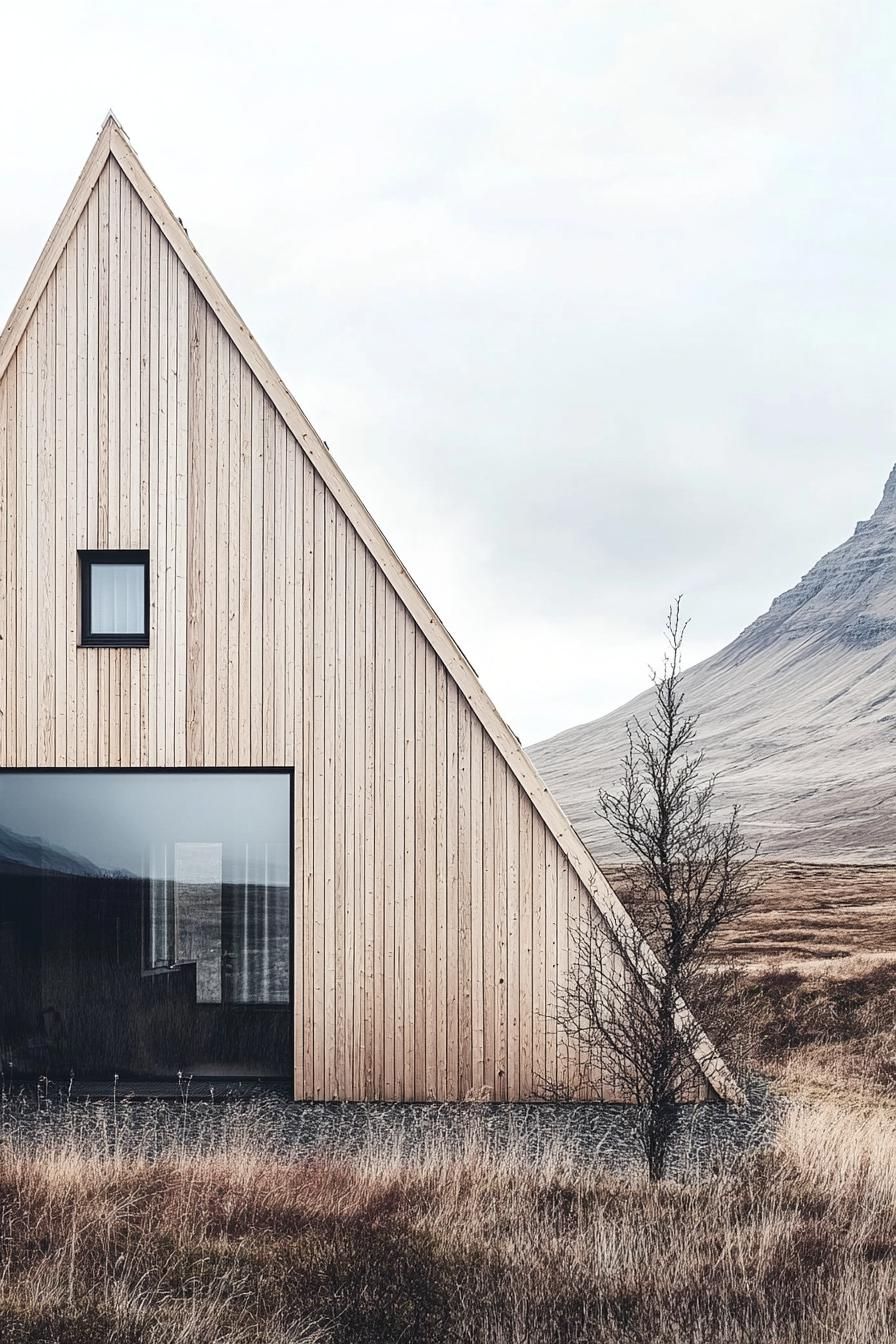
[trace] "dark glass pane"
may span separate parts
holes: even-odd
[[[0,772],[0,1053],[8,1072],[85,1078],[171,1077],[178,1071],[201,1076],[286,1076],[291,1072],[289,780],[283,773],[149,772]]]

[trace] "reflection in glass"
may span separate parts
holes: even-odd
[[[0,1057],[14,1073],[90,1077],[170,1077],[177,1072],[208,1076],[287,1076],[291,1068],[289,780],[284,772],[0,772]]]
[[[175,847],[174,914],[176,964],[196,963],[196,1002],[222,1003],[221,985],[222,979],[222,845],[209,843],[176,843]]]

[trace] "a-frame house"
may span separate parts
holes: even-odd
[[[552,1025],[552,999],[568,963],[572,922],[624,918],[617,898],[458,648],[251,335],[110,115],[0,340],[0,1048],[15,1070],[145,1078],[183,1071],[207,1076],[292,1077],[297,1099],[527,1099],[579,1067]],[[708,1038],[699,1038],[694,1096],[736,1099],[739,1090]],[[613,1097],[613,1079],[599,1079],[595,1091]]]

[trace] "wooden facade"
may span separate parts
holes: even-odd
[[[615,896],[455,645],[240,320],[145,172],[119,125],[110,117],[0,343],[0,766],[289,766],[294,769],[295,1091],[297,1098],[526,1099],[577,1068],[551,1023],[552,996],[567,964],[571,923],[618,905]],[[79,648],[77,551],[142,547],[150,552],[151,627],[149,648]],[[701,1094],[735,1095],[729,1073],[705,1040]]]

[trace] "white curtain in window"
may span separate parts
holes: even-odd
[[[171,967],[175,960],[174,931],[170,908],[170,884],[168,844],[161,843],[150,846],[147,857],[148,885],[148,937],[146,951],[146,969],[152,970]]]
[[[144,601],[145,583],[143,566],[132,564],[93,564],[91,568],[91,624],[93,634],[144,634]]]

